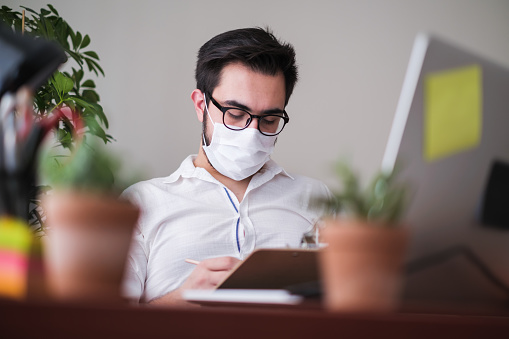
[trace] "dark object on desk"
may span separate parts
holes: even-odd
[[[14,33],[7,27],[0,24],[0,134],[0,215],[10,215],[28,221],[29,216],[30,194],[35,183],[35,159],[39,146],[47,132],[52,128],[57,121],[58,113],[51,118],[35,122],[29,112],[21,112],[15,113],[18,104],[14,96],[21,87],[26,87],[32,91],[36,91],[51,75],[66,58],[64,51],[54,43],[43,39],[35,39]],[[31,111],[31,107],[26,109]]]
[[[507,209],[507,204],[509,200],[509,164],[498,160],[495,160],[492,165],[481,204],[480,208],[479,219],[483,226],[492,227],[509,230],[509,213]]]
[[[15,93],[21,86],[27,86],[34,91],[46,82],[60,64],[65,62],[67,58],[64,52],[56,43],[48,41],[44,39],[35,39],[31,37],[18,34],[13,32],[3,24],[0,24],[0,98],[7,92]]]
[[[291,293],[291,294],[298,295],[308,298],[321,299],[323,294],[322,283],[321,281],[311,281],[309,282],[301,283],[288,286],[287,285],[285,289]]]

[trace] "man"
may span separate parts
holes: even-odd
[[[186,158],[178,170],[168,177],[149,180],[133,185],[124,192],[124,196],[141,206],[142,212],[135,235],[128,264],[125,288],[126,296],[140,301],[158,304],[171,304],[182,303],[182,291],[186,289],[213,289],[237,263],[257,248],[298,246],[303,233],[310,231],[319,216],[308,204],[311,196],[326,196],[330,193],[324,184],[312,179],[288,174],[269,158],[278,136],[290,119],[285,109],[297,79],[294,48],[290,45],[281,43],[268,31],[258,28],[234,30],[218,35],[203,45],[199,51],[196,72],[197,89],[190,94],[197,116],[204,129],[198,154]],[[186,259],[199,261],[198,265],[189,264]]]

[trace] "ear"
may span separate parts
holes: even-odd
[[[194,104],[195,112],[196,110],[197,117],[200,122],[203,122],[203,115],[205,107],[205,103],[204,96],[201,90],[197,89],[195,89],[191,94],[191,98]]]

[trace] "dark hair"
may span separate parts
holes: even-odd
[[[297,68],[295,60],[295,51],[292,45],[287,43],[281,43],[268,28],[264,29],[258,27],[254,28],[246,28],[233,30],[217,35],[204,44],[199,51],[195,75],[197,86],[202,92],[211,94],[219,82],[221,73],[224,67],[235,62],[239,62],[249,67],[254,71],[273,76],[279,72],[283,73],[285,80],[285,106],[288,102],[298,78]]]

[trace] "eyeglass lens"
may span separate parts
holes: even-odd
[[[251,115],[244,111],[239,109],[228,109],[224,114],[224,123],[228,128],[238,130],[243,129],[250,124],[252,119]],[[271,134],[276,134],[280,132],[283,128],[285,124],[284,119],[279,115],[265,115],[257,119],[260,131],[264,133]],[[254,120],[257,117],[253,117]]]

